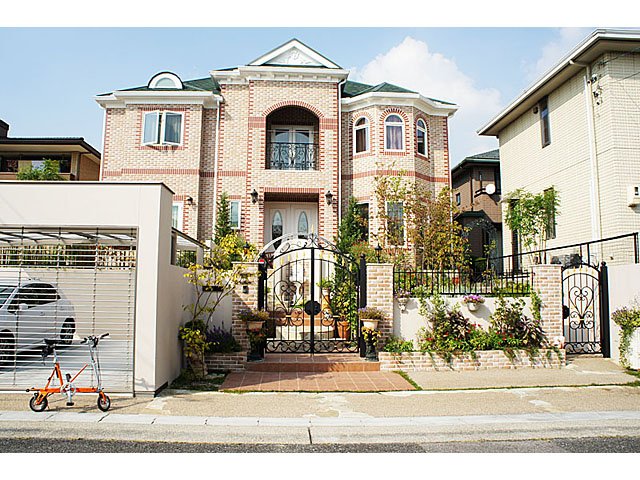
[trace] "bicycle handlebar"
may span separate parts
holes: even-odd
[[[99,341],[100,340],[104,338],[109,337],[109,333],[104,333],[103,335],[97,336],[96,336],[91,335],[82,339],[81,343],[85,343],[92,342],[93,347],[96,347]]]

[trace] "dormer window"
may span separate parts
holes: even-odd
[[[178,76],[172,73],[168,72],[163,72],[154,76],[150,81],[147,88],[154,89],[174,89],[181,90],[183,86],[182,82]]]
[[[182,145],[182,140],[183,114],[181,113],[166,111],[162,112],[158,111],[144,113],[143,136],[143,145]]]

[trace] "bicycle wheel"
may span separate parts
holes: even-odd
[[[109,410],[111,402],[110,403],[110,398],[105,394],[98,396],[97,403],[98,408],[102,411],[105,412]]]
[[[30,399],[29,404],[31,410],[35,412],[40,412],[44,411],[47,407],[48,405],[48,401],[47,397],[43,397],[40,403],[38,404],[37,402],[39,394],[35,393],[33,397]]]

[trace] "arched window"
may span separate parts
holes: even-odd
[[[306,236],[309,232],[308,221],[307,215],[304,211],[299,214],[298,223],[298,235]]]
[[[416,129],[417,153],[427,157],[427,131],[425,122],[421,119],[417,120]]]
[[[272,240],[275,240],[283,235],[283,220],[280,211],[275,211],[272,222]],[[279,241],[275,243],[275,248],[278,248],[281,242]]]
[[[395,151],[404,150],[404,122],[400,116],[393,114],[385,118],[385,150],[393,150]]]
[[[367,118],[363,117],[356,121],[354,128],[355,148],[355,153],[365,152],[369,150],[369,123]]]

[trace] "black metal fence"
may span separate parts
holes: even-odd
[[[603,262],[612,265],[620,264],[640,263],[638,231],[628,234],[620,235],[592,241],[554,247],[538,250],[491,258],[487,259],[485,268],[499,273],[509,271],[521,272],[527,271],[532,264],[559,264],[565,266],[585,264],[596,266]]]
[[[490,270],[480,273],[458,270],[449,270],[441,271],[433,270],[411,271],[404,271],[394,270],[394,292],[401,295],[404,293],[410,295],[415,294],[418,288],[423,289],[427,294],[454,295],[463,295],[472,294],[488,296],[496,296],[500,294],[511,296],[523,296],[529,294],[532,286],[532,272],[510,272],[499,274]]]

